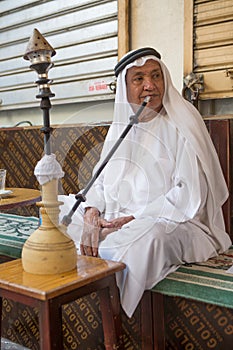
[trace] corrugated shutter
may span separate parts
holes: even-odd
[[[39,105],[36,99],[37,88],[34,83],[37,79],[37,74],[29,69],[30,63],[22,58],[34,28],[37,28],[58,53],[52,58],[55,65],[49,72],[49,78],[55,81],[50,88],[55,94],[52,104],[59,104],[114,98],[108,84],[114,80],[113,67],[117,63],[118,51],[118,0],[74,0],[70,1],[64,0],[45,0],[41,1],[29,0],[8,0],[1,1],[0,8],[0,97],[2,101],[0,110],[23,108]]]
[[[233,97],[233,0],[213,0],[209,1],[205,0],[194,0],[194,18],[193,22],[194,30],[193,46],[194,50],[193,55],[193,73],[203,74],[204,78],[204,91],[200,93],[199,98],[202,99]]]

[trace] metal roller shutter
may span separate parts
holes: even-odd
[[[114,79],[113,68],[118,58],[118,19],[119,3],[115,0],[45,0],[41,1],[29,0],[7,0],[0,3],[0,95],[1,103],[0,110],[15,109],[37,106],[38,102],[35,97],[37,88],[34,82],[37,78],[36,73],[29,70],[29,62],[23,59],[26,47],[34,28],[38,29],[55,50],[57,54],[52,59],[55,66],[49,71],[49,78],[54,81],[50,89],[55,93],[52,104],[62,104],[113,98],[113,93],[108,86]],[[120,50],[124,53],[124,48]]]
[[[205,0],[194,0],[194,7],[193,30],[193,72],[197,74],[203,74],[204,88],[200,93],[199,98],[202,99],[208,99],[233,97],[233,0],[213,0],[209,1]]]

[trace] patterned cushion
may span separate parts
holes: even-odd
[[[30,235],[32,233],[38,228],[39,222],[39,218],[35,217],[27,217],[15,215],[0,213],[0,255],[5,255],[14,258],[20,258],[22,249],[24,243]]]
[[[220,306],[222,307],[233,308],[233,275],[226,271],[233,265],[233,245],[230,249],[223,253],[202,263],[190,264],[181,267],[176,271],[170,274],[162,281],[152,288],[152,291],[161,293],[170,296],[177,296],[195,300]]]

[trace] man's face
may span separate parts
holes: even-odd
[[[126,78],[127,94],[128,103],[132,104],[134,111],[136,111],[136,105],[141,105],[146,96],[150,96],[150,100],[147,106],[150,110],[150,114],[152,115],[151,110],[158,112],[162,109],[162,101],[164,93],[164,81],[162,72],[159,63],[152,59],[148,59],[144,65],[139,67],[135,66],[132,67],[127,70]],[[153,116],[155,115],[153,112]]]

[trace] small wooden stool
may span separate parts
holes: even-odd
[[[2,315],[2,297],[33,307],[38,307],[39,314],[40,349],[47,350],[63,349],[62,328],[62,306],[92,292],[98,292],[100,299],[100,304],[104,334],[105,348],[108,350],[119,349],[123,349],[122,333],[120,313],[119,293],[116,285],[115,272],[123,270],[126,266],[122,263],[114,262],[92,257],[82,256],[78,256],[77,269],[70,272],[54,275],[36,275],[25,272],[22,267],[21,259],[16,260],[0,264],[0,318]]]

